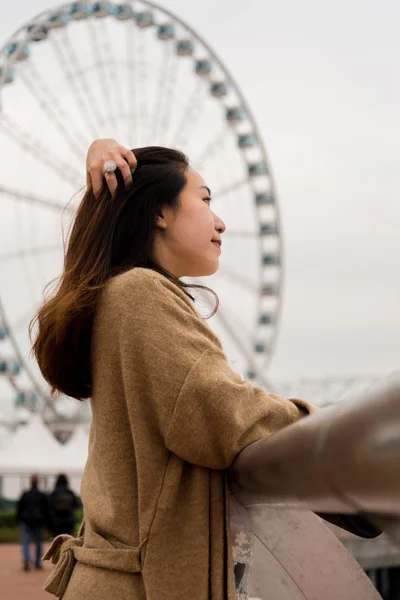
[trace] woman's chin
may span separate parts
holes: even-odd
[[[200,266],[190,269],[190,271],[185,277],[197,278],[200,277],[207,277],[215,274],[219,267],[219,260],[215,261],[215,262]]]

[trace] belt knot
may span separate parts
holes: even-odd
[[[56,537],[53,541],[49,549],[44,556],[43,560],[51,560],[55,567],[45,583],[44,589],[48,592],[54,595],[60,599],[64,594],[76,562],[74,552],[75,548],[81,548],[83,545],[83,537],[75,538],[67,534],[63,534]]]
[[[84,547],[84,536],[75,538],[66,534],[56,537],[42,559],[51,560],[55,567],[45,583],[45,590],[59,598],[64,595],[75,565],[77,561],[90,566],[131,573],[141,572],[143,559],[142,552],[147,542],[147,538],[137,547],[132,547],[118,541],[110,542],[98,533],[90,530],[90,544],[96,547]]]

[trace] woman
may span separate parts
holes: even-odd
[[[77,213],[66,252],[65,263],[58,290],[42,306],[37,314],[38,332],[33,348],[40,367],[52,389],[79,399],[90,398],[93,413],[88,456],[81,489],[86,521],[80,538],[58,537],[46,557],[58,564],[45,589],[65,600],[82,600],[88,598],[130,600],[231,600],[248,597],[248,565],[243,556],[251,556],[251,535],[236,533],[243,520],[228,492],[228,469],[243,448],[310,413],[311,407],[300,400],[286,401],[253,386],[231,370],[219,341],[195,309],[189,288],[180,281],[181,276],[202,277],[217,272],[225,224],[211,209],[210,191],[200,174],[190,167],[185,156],[178,151],[156,147],[143,148],[130,152],[109,139],[93,143],[88,154],[88,188]],[[245,542],[246,552],[238,552]]]

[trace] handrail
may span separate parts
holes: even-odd
[[[268,437],[247,446],[236,459],[230,471],[232,493],[248,509],[257,544],[251,595],[266,598],[302,600],[376,600],[381,597],[359,565],[334,535],[313,512],[367,514],[374,524],[380,526],[400,544],[400,377],[396,375],[379,386],[362,394],[353,402],[322,410]]]
[[[379,386],[361,394],[354,402],[339,405],[322,410],[246,447],[236,459],[231,469],[235,496],[246,506],[261,504],[309,509],[320,512],[372,513],[389,516],[400,516],[400,376],[396,374]]]

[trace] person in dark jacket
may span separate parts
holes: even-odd
[[[79,499],[69,487],[69,482],[66,474],[61,474],[57,477],[55,488],[49,498],[50,520],[50,525],[51,533],[55,536],[62,534],[72,534],[75,526],[75,510],[81,506]]]
[[[17,506],[17,521],[21,529],[21,541],[24,567],[25,572],[31,570],[30,545],[32,541],[35,545],[35,558],[34,567],[37,569],[42,569],[41,559],[42,553],[43,530],[48,518],[48,508],[46,495],[38,489],[38,479],[37,475],[32,475],[30,479],[31,488],[20,496]]]

